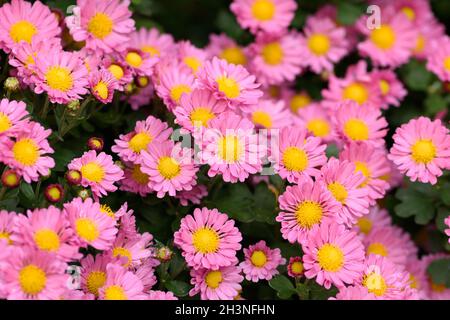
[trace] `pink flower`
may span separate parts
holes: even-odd
[[[310,134],[316,137],[320,138],[325,142],[330,142],[335,138],[336,134],[334,131],[334,127],[331,120],[331,114],[326,111],[323,107],[321,103],[311,103],[306,106],[300,109],[301,110],[297,113],[298,117],[294,122],[299,124],[302,128],[306,128]]]
[[[152,244],[153,236],[149,233],[145,232],[132,239],[127,239],[125,233],[119,233],[111,248],[113,258],[121,258],[123,261],[122,265],[127,268],[132,269],[141,265],[149,258],[153,255],[153,249],[149,246]]]
[[[299,115],[301,110],[303,110],[313,102],[308,92],[304,91],[305,90],[297,92],[291,89],[284,87],[280,94],[280,98],[284,100],[286,105],[291,111],[295,115]]]
[[[245,114],[252,121],[256,128],[261,129],[279,129],[290,126],[292,123],[292,119],[291,112],[285,108],[285,103],[281,100],[277,101],[266,99],[260,99],[260,101],[255,105],[246,110]]]
[[[182,41],[177,44],[178,54],[178,59],[180,64],[188,68],[192,74],[196,74],[200,70],[204,63],[207,57],[207,53],[202,49],[196,47],[189,41]]]
[[[371,75],[374,83],[377,84],[378,82],[381,93],[382,104],[381,107],[383,109],[388,109],[390,105],[394,106],[399,107],[402,100],[408,94],[402,83],[398,79],[396,75],[393,71],[388,69],[383,70],[376,70],[372,71]]]
[[[169,291],[167,292],[155,290],[150,290],[148,294],[148,300],[178,300],[178,299],[173,293]]]
[[[9,212],[5,210],[0,210],[0,242],[5,243],[9,245],[13,244],[11,237],[13,232],[13,230],[17,217],[18,216],[16,212]]]
[[[29,114],[26,108],[26,104],[21,101],[9,100],[5,98],[0,100],[0,137],[13,135],[23,130],[26,125],[28,121]]]
[[[369,209],[369,213],[359,218],[357,222],[354,227],[358,233],[364,236],[368,235],[373,229],[386,227],[391,225],[391,217],[386,209],[381,209],[378,205],[374,205]]]
[[[294,14],[297,8],[296,2],[292,0],[234,0],[230,6],[231,11],[235,14],[239,24],[243,28],[249,28],[251,32],[255,34],[259,31],[263,31],[267,33],[281,33],[287,29],[294,17]]]
[[[118,166],[114,164],[111,156],[103,152],[98,154],[93,150],[85,152],[80,158],[73,159],[68,166],[69,170],[77,170],[81,172],[82,176],[81,186],[86,187],[90,187],[93,193],[97,197],[101,197],[109,192],[113,192],[117,190],[117,187],[113,183],[120,181],[123,177],[123,171]]]
[[[279,248],[272,249],[267,246],[264,240],[259,241],[259,242],[244,249],[245,260],[238,265],[242,270],[247,280],[257,282],[260,280],[270,280],[274,276],[278,274],[278,266],[285,264],[286,260],[281,256],[281,252]]]
[[[68,16],[65,20],[68,28],[75,41],[81,42],[85,40],[87,48],[93,51],[101,51],[107,53],[120,52],[126,49],[130,35],[134,30],[135,21],[131,19],[131,12],[128,7],[131,1],[127,0],[77,0],[77,5],[73,10],[73,16]]]
[[[302,246],[304,254],[303,259],[303,263],[305,270],[305,276],[310,279],[316,277],[317,283],[329,289],[333,283],[338,289],[348,284],[353,284],[357,282],[361,276],[364,269],[364,248],[360,240],[354,232],[348,231],[344,226],[333,223],[324,222],[320,227],[311,232],[306,242]]]
[[[143,284],[137,276],[127,269],[116,264],[108,264],[106,267],[106,280],[104,286],[99,289],[99,300],[145,300],[146,296],[143,292]]]
[[[437,178],[443,174],[443,169],[450,169],[450,139],[449,130],[443,125],[439,119],[432,121],[429,118],[423,117],[411,120],[397,129],[393,137],[394,143],[388,156],[397,166],[400,171],[405,174],[413,181],[417,180],[423,183],[437,184]]]
[[[170,54],[174,47],[175,46],[173,38],[170,34],[161,34],[157,28],[153,28],[149,29],[142,28],[137,31],[133,32],[130,36],[130,47],[138,49],[151,55],[152,56],[161,57]]]
[[[190,290],[189,295],[193,296],[199,293],[201,300],[232,300],[238,295],[242,288],[240,284],[243,281],[244,277],[240,275],[240,268],[236,266],[233,265],[225,267],[221,267],[216,270],[202,268],[198,269],[191,269],[191,284],[195,286]]]
[[[188,215],[181,219],[180,229],[174,233],[174,244],[180,248],[188,266],[195,268],[195,269],[204,268],[216,270],[221,267],[225,267],[233,265],[237,262],[236,252],[241,249],[240,241],[243,239],[238,229],[234,225],[234,220],[228,219],[227,215],[219,212],[217,209],[195,208],[193,215]]]
[[[151,77],[154,71],[154,67],[159,60],[159,58],[154,56],[139,49],[131,47],[130,46],[127,50],[121,53],[121,58],[124,64],[128,66],[132,71],[134,75],[145,77]]]
[[[126,191],[139,194],[140,196],[144,197],[154,191],[148,186],[149,182],[149,176],[141,171],[141,166],[137,164],[127,164],[127,165],[124,171],[124,178],[120,181],[120,185],[119,190]]]
[[[107,273],[107,265],[113,262],[111,254],[109,252],[105,254],[97,254],[95,257],[90,254],[86,256],[80,261],[81,267],[81,283],[80,281],[81,289],[87,294],[91,294],[98,298],[98,290],[103,287],[106,281]]]
[[[375,296],[374,294],[369,292],[366,287],[360,285],[356,285],[354,286],[342,287],[339,291],[335,298],[331,298],[328,300],[375,300]]]
[[[209,44],[206,49],[206,51],[212,59],[215,56],[225,60],[229,63],[237,65],[247,65],[247,55],[246,51],[237,44],[234,39],[230,38],[225,34],[223,33],[219,35],[211,34],[209,37]]]
[[[46,155],[54,153],[47,140],[51,133],[50,129],[46,129],[36,122],[30,122],[21,126],[21,131],[14,135],[14,140],[10,139],[0,139],[0,161],[16,171],[16,173],[22,176],[27,183],[38,180],[40,176],[47,176],[55,165],[54,159]]]
[[[442,283],[435,283],[428,272],[426,272],[427,281],[424,289],[426,294],[426,297],[431,300],[450,300],[450,289],[446,287],[446,285]],[[422,261],[424,265],[425,270],[427,270],[431,263],[437,260],[444,259],[450,259],[450,255],[443,253],[438,253],[436,254],[430,254],[422,257]]]
[[[118,55],[110,55],[102,58],[100,67],[108,70],[112,74],[114,78],[118,83],[118,91],[124,91],[126,86],[133,82],[133,73],[131,69],[125,65],[125,63],[119,59]]]
[[[92,93],[96,99],[105,104],[112,102],[114,93],[120,87],[116,79],[108,70],[104,69],[99,69],[101,70],[96,70],[90,73],[89,78],[89,87]]]
[[[304,272],[304,266],[302,260],[302,258],[298,256],[294,256],[296,257],[290,257],[289,262],[287,268],[288,275],[291,277],[296,278],[303,276]]]
[[[195,185],[197,186],[193,186],[192,190],[186,191],[182,191],[176,194],[175,198],[179,199],[180,203],[180,205],[184,206],[188,206],[189,202],[193,204],[199,205],[204,197],[208,195],[208,191],[206,186],[204,185]]]

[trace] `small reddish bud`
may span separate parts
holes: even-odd
[[[18,187],[21,181],[21,177],[13,170],[9,169],[9,170],[4,171],[1,177],[1,179],[2,185],[8,188],[14,188]]]
[[[67,171],[65,176],[67,181],[70,185],[79,185],[81,182],[82,176],[80,171],[76,170],[71,170]]]
[[[288,271],[288,275],[294,278],[300,277],[303,276],[304,272],[304,268],[301,257],[297,256],[295,257],[291,257],[289,261],[289,263],[287,267]]]
[[[102,151],[104,146],[104,142],[102,138],[96,137],[93,137],[89,138],[87,143],[88,147],[90,150],[94,150],[98,152]]]
[[[61,200],[64,196],[64,191],[61,185],[59,184],[50,184],[52,185],[48,185],[45,190],[44,193],[45,198],[50,202],[55,203],[61,201]]]
[[[167,247],[162,247],[157,250],[157,255],[156,255],[158,259],[162,262],[167,262],[171,260],[173,253],[171,249]]]

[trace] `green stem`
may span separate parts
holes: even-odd
[[[6,192],[7,188],[5,186],[1,186],[3,187],[0,189],[0,201],[2,200]]]
[[[48,95],[46,95],[45,98],[44,106],[41,114],[41,117],[44,121],[46,118],[48,113],[50,101],[49,100]]]

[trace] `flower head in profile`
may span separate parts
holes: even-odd
[[[325,142],[329,142],[334,140],[336,135],[334,131],[334,126],[331,120],[333,115],[323,107],[321,103],[310,103],[309,105],[304,107],[297,113],[298,117],[296,120],[299,125],[303,128],[306,128],[309,133],[314,136],[320,138]]]
[[[119,89],[119,85],[116,79],[108,70],[104,69],[100,69],[92,72],[89,75],[89,87],[91,92],[95,97],[96,99],[105,104],[112,102],[113,98],[114,92]]]
[[[206,49],[207,52],[211,58],[216,56],[227,61],[228,63],[238,65],[246,65],[248,60],[246,51],[241,47],[237,44],[235,40],[223,33],[219,35],[211,34],[209,38],[209,43]]]
[[[442,36],[437,39],[431,43],[429,52],[427,56],[427,69],[431,71],[438,76],[441,81],[450,81],[450,37],[446,36]]]
[[[369,292],[367,288],[361,285],[353,285],[355,286],[341,287],[339,291],[335,297],[330,298],[330,300],[376,300],[374,294],[370,292]]]
[[[15,100],[1,99],[0,102],[0,137],[7,135],[12,135],[22,130],[26,125],[28,121],[29,114],[26,109],[26,105],[24,102]]]
[[[18,216],[16,212],[11,212],[4,210],[0,210],[0,242],[3,242],[9,245],[10,245],[14,244],[11,238],[16,221],[17,217]]]
[[[131,164],[127,164],[124,170],[124,178],[120,182],[120,190],[129,192],[136,193],[144,197],[153,191],[149,186],[149,176],[141,171],[141,166],[138,164],[133,164],[129,163]]]
[[[292,123],[292,119],[291,112],[285,108],[285,103],[281,100],[277,101],[266,99],[260,99],[260,101],[255,105],[251,107],[244,113],[253,123],[257,129],[280,129],[285,127],[289,127]]]
[[[157,290],[150,290],[148,293],[148,300],[178,300],[178,298],[170,291],[166,292]]]
[[[194,186],[193,186],[192,190],[187,190],[179,192],[175,195],[175,199],[176,198],[180,201],[180,205],[184,206],[188,206],[190,204],[189,203],[198,205],[200,204],[202,199],[208,195],[208,191],[206,186],[204,185],[196,185]]]
[[[189,41],[182,41],[177,44],[178,53],[178,57],[179,63],[187,68],[191,73],[195,75],[202,67],[207,57],[207,53],[202,49],[196,47]]]
[[[370,207],[368,214],[363,216],[358,219],[354,227],[355,229],[360,235],[365,236],[369,234],[373,229],[386,227],[391,225],[391,218],[387,210],[381,208],[377,205],[373,205],[375,206]]]
[[[375,70],[371,72],[371,76],[375,84],[378,83],[381,94],[382,105],[381,106],[382,109],[388,109],[390,105],[398,107],[403,99],[407,94],[406,90],[401,82],[393,71],[388,69],[382,70]]]
[[[130,47],[138,49],[144,52],[149,54],[154,57],[159,57],[164,56],[171,53],[171,50],[173,50],[175,45],[173,37],[169,34],[161,34],[157,28],[145,29],[147,28],[142,28],[130,34]]]
[[[142,282],[134,273],[117,264],[108,264],[106,267],[106,278],[104,286],[98,289],[100,300],[145,300],[146,296],[143,291],[144,289]]]

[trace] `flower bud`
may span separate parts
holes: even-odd
[[[81,172],[77,170],[69,170],[68,172],[67,170],[65,177],[67,181],[70,185],[78,185],[81,183],[82,177]]]
[[[78,196],[84,200],[85,200],[90,197],[90,193],[89,190],[85,189],[81,189],[78,193]]]
[[[89,138],[87,143],[88,147],[90,150],[94,150],[98,152],[102,151],[104,146],[104,142],[102,138],[96,137],[93,137]]]
[[[50,185],[49,185],[45,188],[44,193],[45,198],[50,202],[55,203],[61,201],[61,200],[64,196],[64,191],[61,185],[59,184],[52,184]]]
[[[21,181],[21,177],[13,170],[9,169],[9,170],[4,171],[1,177],[1,179],[2,185],[8,188],[14,188],[18,187]]]
[[[66,107],[68,110],[69,115],[75,115],[80,108],[80,101],[78,100],[74,100],[70,102],[69,102]]]
[[[4,89],[8,92],[12,93],[13,92],[17,92],[20,88],[20,84],[17,78],[13,77],[9,77],[5,80],[4,85]]]
[[[137,86],[140,88],[144,88],[148,86],[149,84],[149,78],[145,76],[139,76],[141,77],[137,77],[135,81]]]
[[[302,262],[301,257],[297,256],[295,257],[291,257],[289,261],[289,263],[287,267],[288,271],[288,275],[295,278],[303,276],[304,271],[304,267]]]
[[[157,254],[156,255],[158,260],[159,260],[162,262],[167,262],[171,260],[173,253],[170,248],[166,247],[162,247],[157,250]]]
[[[135,84],[134,83],[130,83],[126,85],[124,89],[125,94],[129,95],[133,95],[136,91],[137,88]]]

